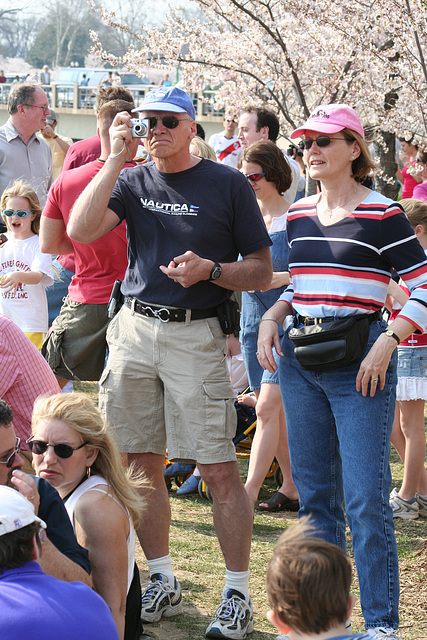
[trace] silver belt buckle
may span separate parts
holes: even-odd
[[[166,323],[170,321],[170,312],[168,308],[152,309],[151,307],[147,306],[143,308],[147,310],[148,310],[152,313],[154,317],[160,320],[161,322]],[[166,318],[165,316],[166,313]]]

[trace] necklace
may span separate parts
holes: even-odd
[[[352,200],[356,193],[358,189],[358,185],[356,185],[349,197],[342,203],[331,209],[331,208],[324,206],[324,213],[329,212],[329,219],[332,219],[333,215],[336,210],[341,208],[344,209],[347,204]],[[321,199],[320,199],[323,203],[323,195],[321,195]]]

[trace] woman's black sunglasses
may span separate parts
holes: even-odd
[[[328,146],[331,142],[333,140],[347,140],[344,138],[334,138],[327,136],[319,136],[318,138],[314,140],[309,138],[307,139],[302,140],[301,146],[305,149],[310,149],[315,141],[318,147],[324,147]]]
[[[59,458],[66,459],[71,457],[73,453],[88,444],[88,442],[83,442],[80,446],[76,447],[72,447],[71,445],[61,443],[52,445],[40,440],[34,440],[30,439],[26,441],[28,445],[33,454],[38,455],[43,455],[47,451],[48,447],[53,447],[55,453]]]

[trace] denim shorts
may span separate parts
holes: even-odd
[[[249,386],[251,391],[259,391],[261,387],[261,384],[267,383],[272,384],[279,384],[279,377],[278,368],[272,375],[268,370],[264,370],[259,363],[256,353],[256,343],[249,345],[247,340],[242,345],[242,353],[248,377]],[[273,347],[273,352],[276,363],[278,366],[279,357],[274,348]]]
[[[421,378],[427,378],[427,346],[423,346],[421,347],[398,347],[398,363],[397,372],[398,378],[406,377]]]
[[[427,400],[427,346],[415,347],[409,347],[403,346],[398,348],[398,362],[397,369],[398,381],[396,393],[397,393],[397,401]]]

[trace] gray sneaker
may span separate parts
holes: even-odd
[[[397,489],[395,488],[390,495],[390,505],[393,511],[393,518],[398,518],[406,520],[412,520],[418,518],[419,514],[419,504],[416,498],[412,498],[410,501],[405,500],[399,496]]]
[[[253,610],[251,600],[247,602],[242,593],[231,588],[227,593],[223,592],[222,601],[215,613],[206,631],[206,638],[220,639],[225,638],[233,640],[243,640],[250,633],[254,630],[253,615]]]
[[[423,517],[427,517],[427,497],[416,494],[416,498],[419,506],[419,516]]]
[[[171,617],[182,612],[182,599],[181,588],[178,581],[174,577],[174,584],[171,584],[164,574],[157,573],[152,575],[149,582],[142,593],[141,618],[143,622],[158,622],[162,616],[167,617]]]
[[[375,627],[377,628],[368,629],[367,632],[368,636],[375,640],[401,640],[402,638],[401,634],[399,630],[388,627]]]

